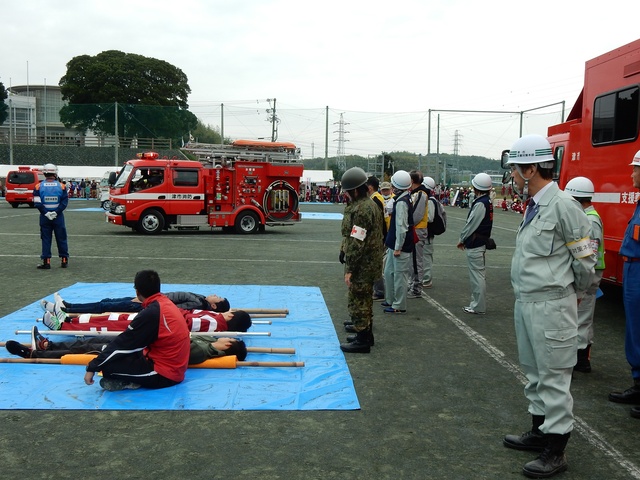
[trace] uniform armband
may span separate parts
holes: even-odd
[[[593,255],[593,250],[591,246],[591,241],[589,237],[585,237],[579,240],[567,243],[566,245],[569,250],[574,258],[575,259],[579,259],[587,257]]]
[[[367,232],[367,230],[363,228],[356,225],[355,224],[352,228],[350,236],[358,240],[362,241],[366,238]]]

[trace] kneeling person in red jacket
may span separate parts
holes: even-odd
[[[104,389],[112,391],[142,387],[156,389],[173,386],[183,381],[188,365],[190,349],[190,334],[183,316],[178,308],[164,295],[160,293],[161,283],[157,272],[150,270],[142,270],[135,275],[134,286],[137,296],[143,303],[143,309],[124,332],[114,338],[98,356],[88,364],[84,378],[86,385],[92,385],[95,372],[101,371],[103,375],[100,384]]]

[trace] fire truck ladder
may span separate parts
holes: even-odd
[[[227,145],[196,143],[191,142],[182,149],[197,157],[199,161],[205,164],[211,164],[216,165],[237,160],[263,162],[276,163],[298,163],[300,160],[299,149],[294,154],[288,151],[249,149],[231,145]]]

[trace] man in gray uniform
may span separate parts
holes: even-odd
[[[485,254],[487,249],[486,245],[491,235],[493,220],[493,208],[488,195],[492,185],[492,178],[487,173],[478,173],[471,181],[474,191],[474,200],[470,208],[466,223],[461,232],[457,248],[466,252],[471,290],[471,300],[469,305],[462,308],[464,312],[470,314],[484,315],[486,311],[486,269]]]
[[[523,474],[533,478],[547,478],[567,469],[567,460],[564,452],[573,426],[573,401],[570,391],[572,369],[576,362],[577,342],[578,300],[592,282],[596,260],[589,237],[590,224],[580,205],[568,194],[562,191],[552,179],[554,160],[549,142],[540,135],[528,135],[519,139],[512,147],[508,160],[515,185],[524,198],[531,197],[517,235],[511,270],[511,279],[515,297],[514,313],[515,329],[520,362],[528,381],[525,387],[525,395],[529,403],[528,409],[532,416],[532,430],[521,435],[506,435],[502,443],[509,448],[541,452],[538,458],[524,465]]]

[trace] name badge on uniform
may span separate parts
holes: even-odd
[[[358,240],[362,241],[366,238],[367,230],[363,228],[356,225],[355,224],[352,228],[350,236]]]
[[[587,257],[593,254],[593,251],[591,245],[591,241],[589,237],[585,237],[579,240],[567,243],[566,245],[572,255],[575,259],[579,259]]]

